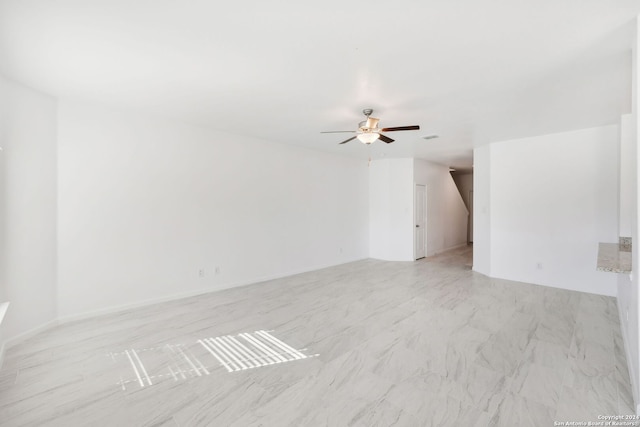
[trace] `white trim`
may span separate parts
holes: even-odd
[[[463,243],[446,248],[439,250],[433,252],[428,254],[427,257],[435,256],[448,251],[468,246],[468,243],[464,242],[466,243]]]
[[[628,371],[629,372],[632,389],[633,399],[636,406],[636,415],[640,415],[640,406],[638,398],[638,381],[636,373],[635,374],[633,363],[631,363],[632,359],[628,343],[627,342],[627,325],[625,321],[624,322],[622,316],[623,310],[620,305],[620,301],[616,296],[616,300],[619,316],[619,323],[621,327],[622,336]]]
[[[0,303],[0,325],[1,325],[8,309],[10,302],[8,301],[6,302]]]
[[[4,362],[4,360],[6,344],[5,342],[2,342],[0,346],[0,368],[1,370]]]
[[[428,212],[428,188],[427,184],[418,183],[414,181],[413,190],[413,221],[412,225],[413,241],[413,261],[417,261],[416,240],[416,233],[415,229],[416,221],[416,214],[417,202],[416,204],[417,187],[420,186],[424,187],[424,196],[425,194],[424,203],[424,223],[423,225],[424,229],[423,233],[424,233],[424,255],[425,259],[428,255],[428,221],[429,217]]]
[[[56,318],[43,324],[22,333],[13,337],[9,338],[5,341],[5,345],[7,349],[8,349],[18,344],[23,341],[28,339],[50,328],[59,324],[59,322]]]
[[[321,265],[314,268],[291,271],[287,273],[265,276],[247,281],[234,283],[224,284],[215,288],[203,288],[191,291],[143,301],[95,310],[73,315],[59,317],[32,329],[10,338],[1,343],[0,350],[0,370],[2,367],[5,350],[10,348],[42,332],[55,326],[75,321],[88,319],[99,316],[152,305],[164,302],[172,301],[233,288],[251,285],[261,283],[267,281],[309,272],[320,270],[325,268],[334,267],[354,262],[365,260],[370,258],[357,258],[334,264]]]
[[[117,305],[100,309],[60,317],[56,320],[61,324],[91,318],[98,316],[116,313],[123,311],[186,298],[234,288],[256,284],[267,281],[292,276],[298,274],[316,271],[322,269],[341,265],[363,260],[368,258],[359,258],[346,261],[336,264],[331,264],[319,266],[309,269],[303,269],[280,274],[264,276],[240,282],[236,282],[219,285],[212,287],[205,287],[190,291],[169,295],[162,297],[121,305]]]
[[[0,332],[0,368],[1,370],[4,360],[5,350],[7,346],[6,347],[6,342],[2,339],[2,335]],[[7,301],[8,302],[1,303],[0,306],[0,325],[2,324],[10,303]]]
[[[165,302],[182,299],[226,289],[226,288],[207,289],[201,288],[196,290],[177,294],[172,294],[167,296],[150,299],[132,303],[117,305],[70,315],[59,317],[57,320],[59,324],[63,324],[80,320],[84,320],[99,316],[111,314],[132,309],[144,307]]]

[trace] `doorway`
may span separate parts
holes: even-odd
[[[426,257],[426,226],[427,198],[426,185],[415,184],[414,197],[414,255],[414,259],[420,259]]]

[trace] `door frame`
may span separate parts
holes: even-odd
[[[474,191],[470,189],[469,194],[469,202],[468,229],[468,235],[467,242],[469,243],[473,243],[473,231],[474,221],[473,223],[474,215],[474,202],[473,204]]]
[[[424,217],[423,219],[424,223],[421,231],[423,235],[424,241],[424,257],[427,257],[428,251],[427,238],[427,234],[428,226],[427,228],[428,214],[427,208],[428,206],[428,188],[426,184],[414,183],[414,202],[412,231],[413,233],[413,257],[415,261],[417,258],[417,239],[416,234],[415,227],[417,223],[417,190],[418,186],[424,187]]]

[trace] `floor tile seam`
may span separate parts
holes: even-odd
[[[469,410],[470,409],[476,409],[481,413],[485,413],[489,415],[492,415],[487,412],[488,411],[483,411],[481,407],[478,405],[474,403],[468,403],[462,400],[461,400],[454,396],[447,395],[447,398],[450,399],[454,400],[457,404],[457,406],[463,409]],[[419,414],[418,412],[409,411],[410,415],[414,415],[414,418],[419,420],[420,419]],[[393,406],[397,407],[399,406],[395,405]]]
[[[369,319],[373,317],[379,317],[385,314],[393,311],[398,309],[401,305],[406,303],[406,301],[400,304],[399,304],[381,312],[372,313],[360,319],[349,327],[350,328],[360,326],[364,323]],[[394,326],[403,321],[411,317],[416,311],[412,311],[407,314],[407,316],[403,316],[401,319],[397,320],[389,326]]]
[[[584,349],[588,350],[590,345],[593,349],[593,346],[598,346],[603,348],[611,357],[615,364],[615,351],[614,346],[604,342],[596,340],[583,338],[581,340],[581,346],[576,348],[576,350],[580,350]]]
[[[518,373],[523,366],[525,362],[524,356],[523,358],[519,359],[516,365],[511,372],[507,375],[505,373],[505,381],[509,380],[509,384],[505,388],[505,392],[511,392],[515,394],[515,391],[511,389],[514,385],[514,383]]]
[[[549,406],[548,404],[539,402],[539,401],[523,396],[517,396],[526,401],[527,401],[535,403],[543,407],[548,409],[548,412],[552,420],[554,420],[557,418],[557,414],[558,402],[557,404],[553,406]]]
[[[623,401],[621,397],[620,386],[618,381],[617,378],[614,378],[614,380],[616,388],[616,405],[618,409],[619,410],[622,406]]]
[[[601,347],[607,355],[609,361],[606,365],[614,370],[618,364],[616,360],[615,354],[615,350],[613,348],[609,348],[607,345],[596,341],[583,339],[582,342],[587,343],[586,347],[583,343],[580,348],[576,347],[578,346],[576,343],[575,350],[575,354],[572,354],[571,347],[568,355],[570,360],[580,361],[579,356],[588,352],[588,345],[599,347]]]
[[[559,342],[558,340],[548,339],[543,336],[544,337],[538,337],[534,335],[534,339],[538,341],[544,342],[544,343],[557,345],[565,347],[567,351],[567,355],[569,355],[571,348],[571,340],[573,336],[568,340],[569,344],[565,346],[565,341]]]
[[[630,391],[632,387],[630,375],[626,366],[623,367],[625,371],[621,372],[618,368],[619,364],[616,364],[616,368],[615,373],[616,379],[617,381],[619,376],[621,381],[627,386]]]
[[[555,409],[560,401],[560,397],[564,388],[564,386],[561,381],[558,386],[559,387],[558,391],[557,400],[553,405],[549,405],[549,403],[537,397],[532,395],[512,392],[520,397],[536,403],[551,409]]]
[[[403,408],[393,403],[389,400],[384,398],[388,395],[388,390],[384,395],[369,401],[362,399],[363,401],[368,403],[360,412],[354,415],[350,421],[354,421],[358,415],[359,415],[369,406],[376,404],[377,407],[382,401],[396,410],[400,415],[404,411],[412,418],[418,420],[419,418],[415,412],[406,410]],[[355,425],[351,423],[347,425]]]
[[[557,419],[558,411],[560,404],[565,396],[565,388],[571,388],[567,385],[568,379],[569,374],[570,376],[570,367],[569,363],[570,353],[570,348],[574,340],[575,330],[571,338],[567,353],[567,362],[564,368],[563,378],[562,378],[558,400],[555,410],[553,414],[554,419]]]
[[[556,418],[557,412],[557,408],[541,403],[524,396],[518,394],[512,393],[506,393],[503,401],[498,405],[496,410],[490,421],[491,422],[496,415],[500,413],[500,408],[502,405],[508,398],[524,400],[526,402],[530,402],[548,409],[548,413],[552,420]],[[525,414],[521,414],[521,416],[527,416],[527,419],[530,419],[530,413]],[[509,414],[513,415],[515,413],[511,410]],[[504,424],[504,420],[502,420],[502,424],[500,426],[504,425],[508,425]],[[489,426],[498,426],[493,424],[489,424]],[[531,405],[527,405],[528,408]],[[508,424],[509,426],[514,424]],[[537,425],[534,427],[538,427]]]
[[[630,396],[633,407],[633,398],[631,380],[629,376],[629,378],[623,377],[618,370],[616,365],[616,369],[614,373],[614,381],[616,385],[617,398],[618,402],[618,407],[621,407],[623,403],[626,404],[626,400],[622,397],[624,392],[629,398]],[[624,382],[625,390],[621,392],[621,381]],[[622,377],[620,380],[617,378]]]

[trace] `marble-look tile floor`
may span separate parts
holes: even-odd
[[[595,421],[599,415],[633,414],[633,402],[615,300],[611,298],[489,278],[470,271],[470,248],[465,248],[416,262],[386,262],[371,259],[253,285],[160,304],[57,326],[9,349],[0,376],[0,425],[7,426],[480,426],[553,426],[555,421]],[[216,348],[218,357],[253,358],[263,348],[244,333],[257,337],[260,330],[268,331],[280,344],[310,357],[228,372],[209,350]]]

